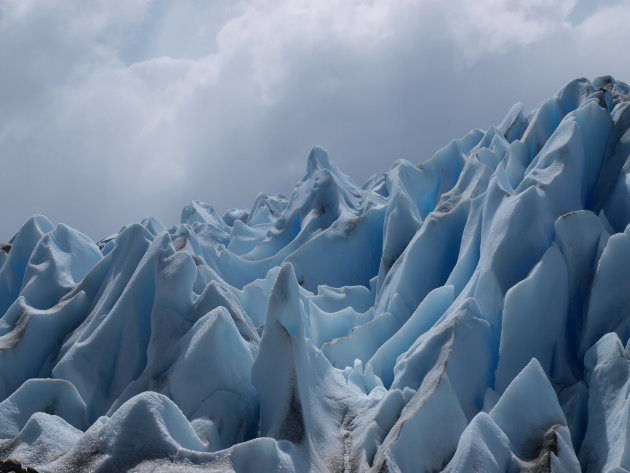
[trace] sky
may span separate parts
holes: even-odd
[[[468,130],[498,124],[513,104],[521,101],[529,111],[576,76],[592,79],[605,73],[629,82],[630,1],[620,0],[204,0],[0,0],[0,240],[8,240],[32,214],[44,214],[55,223],[67,223],[97,240],[116,232],[124,225],[153,215],[168,226],[178,223],[181,210],[192,199],[212,204],[221,213],[232,207],[250,207],[258,192],[288,194],[304,173],[309,150],[316,145],[324,147],[336,164],[358,184],[402,158],[418,164]]]

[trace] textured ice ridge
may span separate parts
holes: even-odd
[[[35,215],[0,252],[0,459],[12,457],[42,472],[201,471],[274,472],[566,472],[630,472],[630,160],[630,87],[609,77],[574,80],[528,115],[517,104],[500,125],[456,139],[419,166],[400,160],[359,187],[317,147],[309,155],[306,174],[289,197],[260,195],[250,209],[231,210],[221,217],[210,206],[194,201],[182,211],[182,223],[168,229],[153,218],[130,226],[97,244],[76,230]]]

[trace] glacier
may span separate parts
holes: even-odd
[[[516,104],[498,126],[470,131],[417,166],[403,159],[359,185],[337,168],[322,148],[314,148],[308,158],[306,172],[289,197],[260,194],[250,209],[231,209],[221,216],[209,205],[196,201],[183,208],[180,224],[168,228],[153,217],[133,224],[98,242],[65,225],[34,215],[0,251],[0,455],[2,472],[14,460],[39,472],[331,472],[335,473],[480,472],[630,473],[630,86],[605,75],[592,81],[577,78],[528,114]]]

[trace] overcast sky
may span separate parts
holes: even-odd
[[[434,151],[473,128],[498,124],[513,103],[522,101],[529,110],[574,77],[608,74],[629,82],[630,0],[524,0],[204,0],[0,0],[0,240],[8,240],[32,213],[43,213],[56,223],[65,222],[97,240],[117,231],[122,225],[153,215],[169,226],[178,222],[181,208],[192,199],[212,203],[221,213],[231,207],[249,207],[258,193],[288,193],[303,174],[310,147],[321,144],[340,167],[358,183],[402,157],[416,164],[430,157]]]

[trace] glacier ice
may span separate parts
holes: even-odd
[[[359,186],[336,166],[321,147],[308,156],[306,173],[289,196],[260,194],[250,209],[231,209],[221,217],[210,205],[195,201],[183,208],[180,224],[168,228],[153,217],[128,226],[96,243],[78,231],[40,216],[30,218],[9,243],[0,245],[0,460],[14,458],[42,472],[90,471],[189,472],[459,472],[630,472],[630,87],[606,75],[595,80],[575,79],[529,114],[516,104],[499,125],[456,139],[418,166],[402,159]]]

